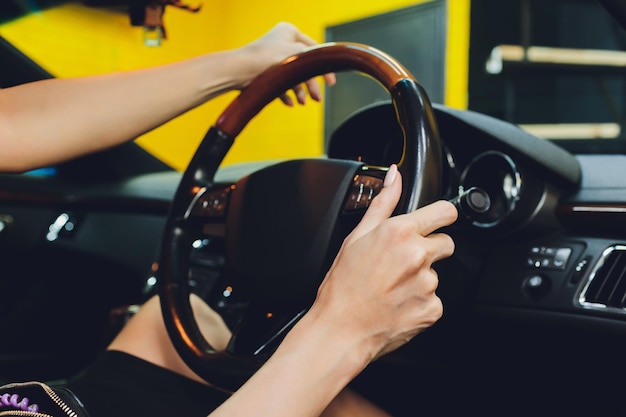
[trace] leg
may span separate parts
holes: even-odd
[[[148,300],[141,308],[129,321],[107,349],[122,351],[178,373],[205,384],[205,381],[191,370],[178,355],[168,336],[161,314],[159,299],[155,296]],[[215,349],[224,349],[230,337],[230,333],[220,316],[197,296],[191,295],[191,304],[199,327],[203,335]]]
[[[205,384],[207,383],[189,368],[178,355],[169,338],[162,319],[158,297],[153,297],[144,304],[141,308],[129,321],[117,337],[107,349],[122,351]],[[192,294],[191,303],[198,325],[204,336],[211,345],[217,349],[224,349],[230,339],[230,333],[220,316],[198,297]],[[388,414],[358,394],[350,390],[346,389],[334,400],[324,412],[321,417],[390,417]]]
[[[391,417],[388,413],[381,409],[359,394],[347,388],[346,388],[332,401],[320,417]]]

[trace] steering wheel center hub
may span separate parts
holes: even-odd
[[[340,213],[356,172],[362,164],[356,162],[314,159],[283,162],[264,169],[244,178],[237,183],[232,193],[227,216],[226,232],[226,257],[228,265],[234,275],[233,279],[252,300],[291,302],[307,302],[312,300],[321,281],[345,235],[345,231],[337,226]]]

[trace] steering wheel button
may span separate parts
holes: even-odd
[[[193,207],[192,214],[196,216],[207,217],[215,217],[213,218],[224,217],[228,201],[230,188],[214,190],[205,193],[198,198]]]
[[[348,196],[348,197],[345,204],[344,205],[344,211],[352,211],[356,209],[359,195],[358,192],[353,189]]]
[[[362,175],[359,175],[354,178],[352,188],[344,206],[344,211],[347,212],[367,209],[375,196],[379,193],[384,180],[374,177]]]

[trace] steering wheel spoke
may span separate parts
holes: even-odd
[[[256,304],[251,306],[246,310],[239,323],[234,329],[227,351],[234,355],[243,355],[257,358],[261,362],[267,360],[276,349],[286,334],[306,312],[306,308],[293,306],[289,307],[277,305]]]

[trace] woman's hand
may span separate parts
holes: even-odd
[[[266,69],[282,61],[288,57],[302,52],[307,48],[318,44],[316,41],[302,33],[293,24],[281,22],[260,38],[244,46],[237,51],[248,57],[246,61],[248,70],[239,87],[244,88],[258,75]],[[302,84],[293,87],[297,102],[303,105],[306,101],[307,92],[316,101],[322,100],[320,86],[316,79],[311,79]],[[335,75],[331,73],[324,75],[325,82],[329,85],[334,85],[336,81]],[[292,106],[294,101],[285,93],[280,98],[285,104]]]
[[[328,415],[353,408],[355,415],[385,415],[382,411],[363,404],[356,406],[343,406],[338,402],[327,408],[334,398],[347,399],[339,393],[374,359],[402,345],[437,321],[443,313],[442,303],[435,293],[438,283],[437,273],[431,268],[433,263],[452,254],[455,247],[452,238],[435,230],[452,223],[457,218],[457,211],[451,203],[444,201],[434,203],[411,213],[390,217],[401,195],[401,179],[396,167],[392,166],[387,175],[382,191],[374,200],[360,223],[346,239],[335,260],[319,289],[316,300],[311,308],[287,335],[272,357],[228,400],[210,416],[295,416],[308,417],[319,416],[326,409]],[[276,407],[277,398],[281,407]]]
[[[358,339],[366,363],[399,347],[433,324],[442,316],[443,306],[435,291],[438,285],[438,275],[432,267],[433,263],[452,254],[455,245],[449,236],[435,231],[452,223],[457,217],[457,211],[451,203],[444,201],[435,202],[414,212],[389,218],[398,202],[401,192],[401,179],[396,167],[392,166],[386,177],[384,188],[374,200],[360,223],[346,239],[335,261],[319,289],[317,299],[310,312],[330,326],[337,326],[337,331]]]

